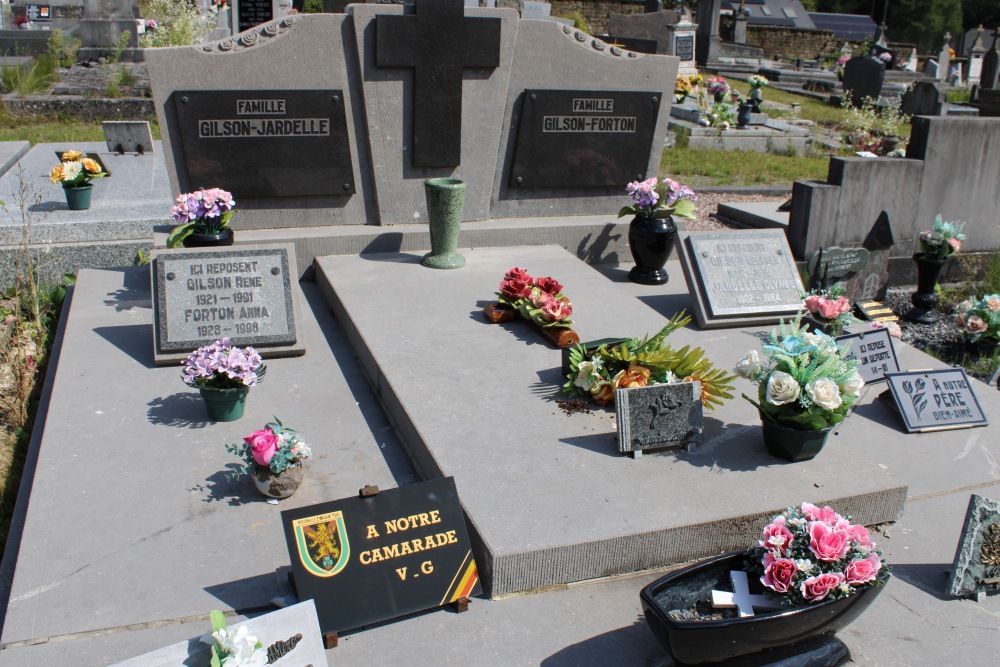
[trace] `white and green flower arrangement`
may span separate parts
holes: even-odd
[[[211,645],[211,654],[210,667],[265,667],[268,663],[268,656],[261,643],[256,636],[250,635],[245,626],[241,626],[234,632],[228,629],[224,614],[218,610],[213,610],[210,615],[213,633],[202,637],[203,642]]]
[[[808,332],[802,328],[800,316],[793,321],[780,323],[779,329],[771,331],[768,343],[762,345],[764,359],[753,349],[736,364],[735,373],[758,385],[758,398],[757,402],[743,393],[744,398],[757,407],[763,419],[790,428],[802,430],[822,430],[842,422],[859,396],[864,383],[856,369],[858,361],[850,353],[851,341],[838,346],[833,338],[819,332]]]

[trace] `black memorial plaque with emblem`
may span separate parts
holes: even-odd
[[[297,595],[300,600],[314,599],[322,632],[339,632],[453,602],[482,593],[454,480],[450,477],[381,492],[373,496],[349,498],[281,512]]]
[[[238,0],[238,32],[242,32],[250,29],[256,26],[270,21],[274,19],[272,0]]]
[[[356,192],[342,90],[302,91],[298,90],[234,91],[178,91],[173,94],[183,151],[176,161],[184,164],[186,180],[179,185],[185,192],[200,187],[219,187],[232,192],[237,202],[242,198],[282,198],[308,196],[350,195]]]
[[[630,181],[645,179],[662,93],[647,92],[546,90],[525,90],[523,97],[516,145],[508,184],[513,188],[571,188],[609,186],[622,188]]]

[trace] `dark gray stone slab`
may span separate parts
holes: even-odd
[[[817,286],[824,287],[831,285],[840,279],[861,271],[868,265],[870,254],[866,248],[845,248],[831,247],[829,248],[822,248],[811,254],[807,261],[807,269],[810,277],[809,284],[811,288]]]
[[[947,587],[947,593],[953,597],[962,597],[996,591],[1000,590],[1000,501],[972,494],[970,498],[961,536],[958,543],[954,560]]]
[[[307,665],[314,667],[324,667],[328,665],[314,602],[307,600],[298,604],[263,615],[241,623],[227,623],[227,628],[233,633],[245,626],[251,636],[256,636],[269,656],[273,655],[275,659],[267,663],[276,667],[299,667]],[[191,664],[208,664],[211,656],[210,645],[202,642],[200,636],[114,664],[113,667],[172,667]],[[211,633],[211,624],[207,623],[205,631],[206,635]]]
[[[778,229],[747,231],[690,233],[682,242],[680,255],[699,326],[706,328],[774,323],[783,317],[791,317],[801,309],[803,285],[784,233]]]
[[[263,356],[282,356],[305,353],[305,345],[298,340],[294,249],[290,245],[278,244],[274,246],[239,246],[223,249],[154,250],[152,256],[152,266],[155,354],[157,363],[172,363],[192,351],[223,337],[231,338],[234,345],[255,347]]]
[[[866,57],[856,57],[849,60],[844,67],[843,87],[846,93],[851,99],[852,104],[857,107],[861,106],[865,98],[869,98],[877,102],[880,98],[885,72],[885,68],[883,64],[873,59]]]
[[[965,428],[977,426],[987,426],[988,422],[964,369],[954,368],[942,370],[892,373],[886,375],[891,396],[908,432],[917,432]]]
[[[901,111],[906,114],[910,115],[941,116],[947,102],[945,92],[940,88],[938,83],[933,81],[919,81],[902,96]]]
[[[700,382],[686,382],[615,390],[615,401],[619,452],[626,453],[668,447],[680,446],[691,452],[702,441],[704,429]]]

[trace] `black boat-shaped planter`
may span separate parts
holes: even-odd
[[[711,600],[711,590],[731,590],[729,571],[742,570],[744,552],[736,552],[715,557],[663,576],[645,587],[640,594],[643,610],[649,627],[677,665],[719,665],[734,666],[759,665],[815,651],[813,658],[825,654],[828,660],[835,651],[820,648],[832,640],[836,632],[851,623],[875,600],[884,586],[874,585],[859,589],[853,596],[771,612],[761,612],[749,617],[718,620],[679,621],[669,616],[669,611],[693,609],[699,601]],[[883,585],[891,576],[884,570],[878,577]],[[843,647],[845,659],[850,653]]]

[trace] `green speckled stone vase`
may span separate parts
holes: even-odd
[[[431,252],[424,256],[421,262],[423,266],[438,269],[457,269],[465,265],[466,259],[456,251],[465,199],[466,183],[460,179],[448,178],[432,178],[424,181],[425,193],[430,228]]]

